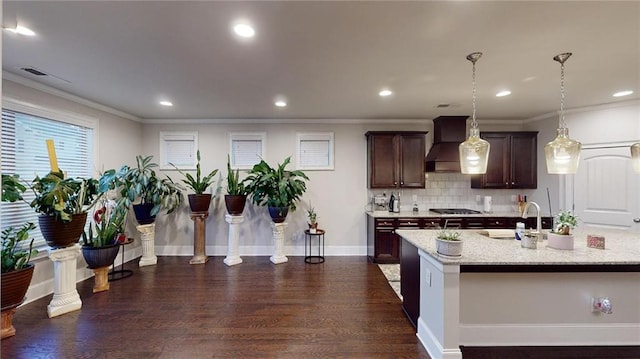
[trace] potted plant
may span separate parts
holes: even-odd
[[[34,265],[29,262],[32,256],[36,255],[38,251],[33,248],[33,238],[29,242],[28,248],[25,244],[29,239],[29,232],[36,228],[33,223],[27,222],[17,232],[12,226],[2,230],[1,267],[1,306],[2,324],[1,339],[15,335],[16,330],[12,324],[13,315],[19,305],[23,302],[34,272]],[[17,175],[8,175],[2,174],[2,202],[14,202],[18,200],[23,200],[22,195],[27,188],[20,181]]]
[[[153,223],[158,212],[163,208],[170,214],[183,202],[183,195],[178,185],[169,178],[158,178],[154,170],[158,165],[152,162],[152,156],[143,157],[139,154],[136,158],[137,167],[122,166],[118,171],[111,169],[104,172],[99,182],[99,191],[104,192],[111,190],[116,190],[121,194],[118,205],[127,208],[132,205],[138,223],[142,225]]]
[[[205,176],[201,178],[200,155],[200,151],[197,149],[197,155],[196,176],[194,177],[190,174],[184,172],[172,163],[170,163],[177,171],[185,177],[182,181],[196,193],[192,194],[188,194],[188,199],[191,211],[194,212],[207,212],[210,205],[212,195],[210,193],[204,194],[205,190],[212,184],[214,176],[218,173],[218,169],[215,169]]]
[[[463,242],[460,236],[460,232],[444,228],[437,233],[436,241],[436,245],[437,253],[442,255],[459,257],[462,253],[462,246]]]
[[[113,264],[118,253],[120,244],[126,240],[124,233],[124,228],[127,211],[127,207],[125,207],[122,201],[120,205],[114,200],[104,200],[101,206],[94,211],[93,218],[93,222],[90,226],[88,232],[83,233],[83,243],[82,250],[83,256],[89,268],[94,271],[95,277],[93,291],[94,293],[107,290],[109,289],[108,274],[109,267]]]
[[[577,226],[578,221],[578,217],[570,211],[566,210],[567,211],[560,211],[554,218],[554,226],[552,231],[547,234],[548,241],[547,246],[553,248],[567,250],[572,250],[574,247],[574,238],[570,231]]]
[[[88,210],[96,203],[100,196],[98,192],[98,180],[91,178],[87,179],[81,178],[66,178],[62,171],[53,171],[42,177],[38,176],[29,184],[36,197],[29,204],[36,212],[41,214],[38,218],[40,230],[48,245],[54,248],[64,248],[77,243],[84,229]]]
[[[228,156],[227,165],[227,195],[225,195],[225,202],[226,208],[229,214],[238,216],[242,214],[244,210],[248,191],[247,187],[245,187],[244,182],[239,181],[239,168],[233,171],[231,167],[229,154]]]
[[[316,233],[318,225],[317,220],[317,213],[316,213],[314,208],[310,207],[307,211],[308,224],[309,228],[309,233],[314,234]]]
[[[278,164],[276,168],[272,167],[263,160],[253,166],[245,180],[247,184],[247,189],[251,194],[252,201],[256,204],[267,206],[272,220],[276,223],[280,223],[284,222],[289,210],[296,210],[295,202],[299,200],[302,195],[306,190],[306,185],[305,180],[310,180],[302,171],[298,170],[290,171],[285,169],[290,162],[290,157],[287,157],[282,164]]]

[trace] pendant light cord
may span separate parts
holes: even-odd
[[[472,119],[471,128],[476,129],[478,128],[476,117],[476,61],[482,56],[482,52],[475,52],[470,54],[466,57],[472,64]]]
[[[564,62],[565,61],[561,62],[561,76],[560,83],[561,97],[560,110],[559,127],[564,129],[565,127],[566,129],[566,124],[564,114],[564,103],[565,99],[564,82]]]
[[[563,54],[556,55],[553,59],[561,64],[560,84],[561,98],[560,108],[559,123],[559,129],[565,129],[566,125],[564,113],[565,92],[564,89],[564,64],[567,59],[573,54],[571,53],[561,53]]]

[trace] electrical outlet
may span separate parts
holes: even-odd
[[[481,201],[481,197],[480,195],[476,195],[475,200],[475,201],[479,203]]]
[[[511,202],[513,203],[517,202],[517,197],[516,195],[512,195],[511,198]]]
[[[412,194],[412,200],[413,202],[417,202],[418,198],[418,196],[414,194],[413,196]]]

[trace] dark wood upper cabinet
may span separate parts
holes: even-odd
[[[425,136],[427,132],[412,131],[408,132],[393,132],[371,131],[366,133],[368,145],[368,164],[369,188],[425,188]]]
[[[481,137],[490,143],[490,150],[487,171],[485,175],[474,175],[471,179],[471,188],[478,188],[509,189],[533,189],[537,188],[537,132],[482,132]]]

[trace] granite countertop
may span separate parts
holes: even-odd
[[[573,250],[560,250],[547,247],[547,240],[539,241],[536,249],[522,248],[519,241],[512,239],[494,239],[478,233],[482,230],[460,230],[462,238],[464,242],[462,256],[458,258],[445,257],[436,253],[435,239],[437,230],[396,230],[397,234],[442,263],[447,264],[472,265],[566,265],[621,264],[640,264],[640,234],[620,230],[598,229],[592,228],[582,229],[578,228],[573,230],[575,241]],[[586,247],[586,241],[587,234],[602,235],[606,238],[605,250]]]
[[[366,214],[373,218],[417,218],[426,217],[449,218],[472,217],[515,217],[522,218],[517,212],[494,212],[490,213],[468,214],[441,214],[430,211],[421,211],[417,212],[407,211],[403,211],[396,213],[385,211],[367,211]],[[530,214],[528,218],[535,218],[535,215]],[[548,217],[548,214],[542,213],[542,217]]]

